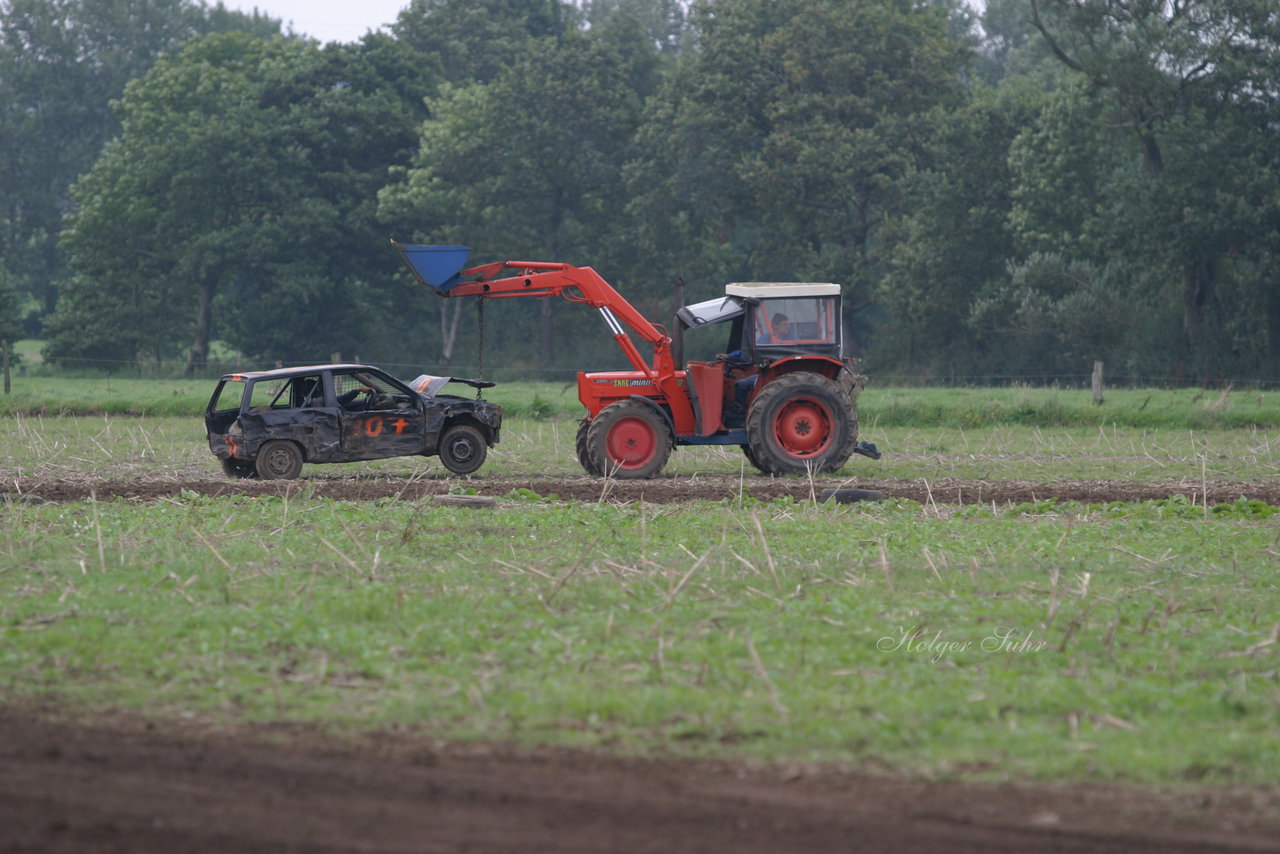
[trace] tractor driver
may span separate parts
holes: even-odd
[[[768,345],[790,340],[794,340],[794,336],[790,333],[790,320],[785,314],[778,312],[773,315],[770,325],[757,340],[757,345]]]

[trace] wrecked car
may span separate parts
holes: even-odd
[[[228,476],[239,478],[290,479],[298,477],[303,463],[342,463],[411,455],[438,455],[446,468],[457,474],[472,474],[484,463],[488,449],[499,441],[502,407],[487,401],[440,393],[448,383],[461,383],[480,390],[495,385],[489,381],[422,375],[406,384],[376,367],[356,364],[327,364],[223,375],[213,393],[204,415],[209,446]]]

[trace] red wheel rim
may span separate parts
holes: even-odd
[[[774,421],[774,435],[781,448],[788,454],[798,457],[813,457],[821,454],[831,443],[833,418],[825,405],[818,401],[801,398],[789,401],[780,409]]]
[[[626,469],[639,468],[653,459],[658,449],[658,436],[652,425],[639,417],[628,417],[622,419],[610,429],[606,439],[606,450],[612,462]]]

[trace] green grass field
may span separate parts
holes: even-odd
[[[964,430],[1012,425],[1047,427],[1129,427],[1159,429],[1221,429],[1270,428],[1280,426],[1280,392],[1226,388],[1218,390],[1186,389],[1177,390],[1121,389],[1107,391],[1103,405],[1094,405],[1088,390],[1012,387],[993,389],[878,389],[873,385],[859,398],[859,414],[864,427],[944,427]],[[14,379],[11,395],[0,396],[0,415],[28,414],[198,416],[206,405],[215,382],[207,380],[161,380],[114,377],[76,378],[34,376]],[[572,384],[523,381],[501,384],[485,392],[485,397],[504,406],[508,415],[542,420],[580,417],[583,411]]]
[[[1270,783],[1280,759],[1280,588],[1280,515],[1256,501],[1206,507],[1179,500],[1098,506],[1044,502],[1014,507],[936,507],[901,501],[845,506],[743,498],[670,505],[566,502],[517,490],[489,510],[386,499],[356,503],[309,497],[305,485],[293,498],[175,496],[156,502],[27,503],[9,490],[0,505],[0,684],[7,702],[41,702],[86,719],[107,708],[213,720],[306,721],[342,732],[409,726],[451,739],[583,746],[637,755],[688,755],[828,763],[885,773],[936,777],[1114,779],[1148,782]],[[986,424],[960,427],[970,404],[943,409],[938,425],[902,425],[870,391],[864,398],[864,434],[890,452],[880,463],[855,458],[845,473],[883,478],[994,477],[1021,479],[1243,480],[1280,478],[1280,436],[1272,429],[1194,427],[1203,400],[1183,391],[1176,426]],[[20,408],[0,421],[0,477],[185,479],[217,475],[197,417],[38,416]],[[574,422],[554,388],[530,387],[481,476],[580,477],[572,448]],[[674,454],[674,478],[739,474],[742,456],[712,448]],[[359,477],[444,477],[432,460],[405,459],[311,471]],[[150,396],[199,401],[205,386],[184,396],[165,385]],[[125,386],[109,393],[149,397]]]

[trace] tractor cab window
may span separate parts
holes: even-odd
[[[719,355],[741,350],[745,311],[742,301],[728,297],[719,297],[683,307],[677,311],[677,317],[684,330],[683,335],[684,356],[686,361],[712,361]]]
[[[761,301],[754,309],[754,327],[757,346],[833,345],[837,343],[838,320],[835,315],[833,298],[809,297],[808,298],[770,299]]]
[[[685,327],[691,329],[713,324],[717,324],[741,316],[744,311],[741,301],[725,296],[682,307],[677,313],[680,320]]]
[[[683,337],[684,357],[686,361],[713,361],[720,355],[741,352],[742,346],[743,318],[739,316],[730,323],[712,328],[697,328],[686,330]]]

